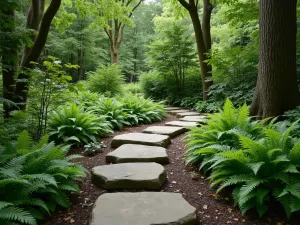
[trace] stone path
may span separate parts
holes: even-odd
[[[161,147],[151,146],[142,145],[128,144],[124,144],[118,148],[114,151],[107,154],[106,158],[106,162],[109,163],[119,163],[140,162],[155,162],[161,164],[165,164],[169,163],[169,159],[165,148]]]
[[[159,126],[152,126],[147,128],[142,132],[144,133],[159,134],[163,135],[167,135],[171,138],[173,138],[185,132],[186,130],[182,127],[177,127]]]
[[[181,121],[190,122],[197,122],[203,124],[205,124],[208,117],[206,116],[201,115],[199,116],[186,116],[182,118],[178,119]]]
[[[205,120],[199,113],[174,107],[166,107],[167,112],[181,118],[179,122],[178,120],[166,123],[165,126],[150,126],[141,133],[129,133],[115,136],[111,142],[111,146],[116,149],[105,157],[107,162],[113,164],[95,167],[91,171],[93,183],[106,190],[125,190],[143,191],[138,193],[123,192],[109,193],[101,195],[96,202],[92,214],[91,225],[155,225],[197,225],[196,209],[186,202],[182,195],[177,193],[151,192],[142,192],[145,190],[151,190],[160,191],[167,180],[167,176],[164,167],[160,164],[166,164],[170,162],[165,148],[171,143],[171,138],[183,133],[190,129],[190,127],[195,127]]]

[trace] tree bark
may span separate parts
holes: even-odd
[[[26,70],[33,68],[33,66],[30,62],[37,62],[44,47],[47,39],[51,24],[53,19],[60,7],[61,3],[62,0],[52,0],[49,6],[42,19],[40,27],[40,30],[32,47],[28,56],[21,65],[21,66],[24,71],[19,74],[18,77],[19,82],[16,83],[15,95],[16,97],[15,102],[19,103],[19,107],[22,111],[26,109],[26,105],[28,92],[28,82],[29,76]],[[39,18],[32,18],[33,20]]]
[[[191,18],[194,29],[195,35],[200,66],[202,82],[203,96],[204,101],[208,100],[208,88],[212,85],[211,72],[211,67],[205,62],[207,59],[207,54],[211,47],[210,21],[212,9],[212,5],[211,5],[209,0],[204,0],[203,17],[203,24],[204,28],[202,28],[200,19],[199,18],[197,1],[196,3],[195,0],[190,0],[187,2],[184,0],[178,0],[181,4],[181,5],[187,9]]]
[[[260,119],[281,115],[284,111],[293,109],[300,103],[299,98],[300,97],[297,85],[296,70],[296,34],[297,30],[296,17],[296,12],[297,0],[260,0],[260,41],[259,64],[258,78],[254,97],[250,111],[252,116],[255,116]]]
[[[7,35],[5,35],[0,38],[0,44],[2,55],[1,54],[2,62],[2,76],[3,94],[3,98],[8,100],[13,101],[13,97],[15,85],[15,78],[18,62],[17,64],[18,47],[16,43],[8,42],[4,39],[8,35],[14,35],[15,29],[16,28],[15,21],[15,12],[12,8],[1,12],[7,21],[11,25],[1,24],[0,31]],[[3,105],[4,115],[7,119],[10,115],[10,112],[15,108],[4,102]],[[5,23],[7,22],[2,22]]]

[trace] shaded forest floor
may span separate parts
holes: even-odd
[[[182,193],[183,197],[192,205],[197,208],[197,214],[199,225],[222,225],[231,224],[238,225],[242,224],[249,225],[300,225],[300,214],[294,216],[290,221],[286,221],[284,212],[280,205],[275,203],[270,206],[269,213],[259,220],[254,211],[242,216],[238,208],[234,208],[230,195],[225,193],[219,196],[214,196],[214,190],[209,190],[209,182],[203,174],[194,172],[195,168],[186,167],[183,161],[185,149],[184,134],[172,139],[172,143],[167,149],[170,160],[170,164],[165,166],[168,176],[168,180],[162,191],[167,192],[173,192]],[[91,183],[91,179],[88,177],[80,184],[81,190],[80,194],[71,196],[72,208],[59,210],[56,214],[44,221],[41,225],[65,225],[69,224],[78,225],[89,225],[93,205],[97,198],[106,191],[99,188]],[[110,147],[110,143],[113,137],[122,133],[141,132],[147,127],[155,125],[164,125],[166,121],[179,120],[174,116],[169,115],[164,121],[156,123],[134,127],[129,127],[121,131],[117,131],[112,135],[103,139],[102,140],[106,146],[102,152],[92,157],[84,157],[78,160],[83,166],[89,170],[96,166],[102,165],[106,165],[105,158],[106,154],[114,150]],[[80,154],[83,149],[74,149],[72,153]]]

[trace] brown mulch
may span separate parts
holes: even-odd
[[[276,204],[272,206],[267,215],[260,219],[256,215],[254,211],[242,216],[238,208],[234,208],[230,195],[223,194],[222,196],[218,196],[214,195],[214,190],[209,189],[209,182],[203,174],[195,173],[195,168],[186,167],[183,161],[185,149],[185,145],[183,140],[184,134],[172,139],[172,143],[167,149],[170,160],[170,164],[165,166],[168,176],[168,181],[162,191],[167,192],[177,192],[182,193],[183,197],[192,205],[197,208],[198,225],[224,225],[228,224],[241,225],[300,225],[300,215],[296,215],[288,222],[286,221],[284,211],[280,206]],[[70,224],[77,225],[89,225],[93,204],[100,195],[106,192],[92,184],[90,178],[87,178],[80,184],[81,190],[80,194],[71,196],[72,208],[60,210],[41,224],[44,225],[66,225]],[[112,136],[101,139],[107,147],[102,152],[92,157],[84,157],[78,160],[83,166],[89,170],[96,166],[102,165],[106,164],[105,159],[105,155],[114,149],[110,148],[110,143],[113,137],[122,133],[139,132],[150,126],[157,125],[164,125],[166,121],[178,120],[173,116],[168,116],[164,121],[148,125],[143,125],[136,127],[129,127],[122,131],[117,131]],[[81,153],[81,149],[76,149],[71,153]]]

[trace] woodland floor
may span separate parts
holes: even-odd
[[[172,139],[172,143],[167,149],[170,160],[170,164],[165,166],[168,176],[168,181],[165,185],[162,191],[167,192],[177,192],[182,193],[184,198],[192,205],[197,208],[197,214],[199,225],[224,225],[228,224],[241,225],[300,225],[300,214],[296,215],[289,221],[286,220],[284,212],[280,205],[273,204],[267,215],[260,219],[252,212],[242,216],[238,208],[234,208],[230,195],[222,194],[222,196],[215,196],[214,191],[209,189],[209,182],[203,174],[193,172],[195,168],[185,167],[183,161],[185,149],[185,145],[183,140],[184,134]],[[86,178],[80,185],[81,193],[71,196],[72,208],[60,210],[41,224],[43,225],[65,225],[69,224],[78,225],[89,225],[93,204],[100,195],[106,192],[92,184],[90,178]],[[110,142],[115,135],[132,132],[140,132],[149,126],[158,125],[163,125],[168,121],[179,120],[174,116],[168,116],[164,121],[152,124],[133,127],[129,127],[110,136],[102,139],[106,147],[103,152],[91,157],[83,157],[78,161],[89,170],[96,166],[102,165],[106,164],[105,159],[106,154],[114,149],[110,148]],[[72,153],[80,154],[83,149],[74,149]]]

